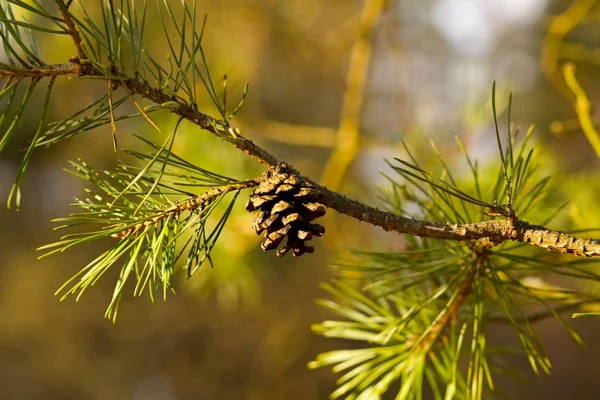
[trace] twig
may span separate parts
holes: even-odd
[[[519,323],[523,323],[530,322],[528,323],[538,322],[544,319],[561,313],[578,310],[585,305],[595,304],[596,305],[600,303],[600,299],[588,299],[558,306],[549,310],[545,310],[533,313],[523,316],[513,316],[513,321]],[[513,322],[503,315],[491,315],[487,317],[488,322],[499,323],[511,323]]]
[[[71,1],[64,2],[63,0],[55,0],[60,11],[62,15],[64,21],[68,29],[68,34],[70,35],[77,50],[78,55],[81,60],[84,60],[88,58],[83,46],[83,41],[79,31],[76,26],[72,18],[70,17],[68,9],[71,5]]]
[[[265,119],[260,121],[250,120],[237,121],[244,127],[248,127],[252,129],[252,133],[258,135],[261,139],[272,142],[293,146],[313,147],[331,149],[336,146],[336,137],[337,131],[333,128],[321,126],[313,126],[283,122]],[[372,136],[367,137],[361,137],[361,141],[360,151],[371,152],[377,152],[383,148],[388,149],[399,146],[398,142],[383,138]]]
[[[568,63],[563,66],[563,71],[566,83],[575,96],[575,102],[574,106],[581,128],[598,157],[600,157],[600,136],[595,128],[590,115],[592,107],[588,97],[585,91],[581,86],[575,76],[575,65],[572,63]]]
[[[238,134],[233,138],[225,138],[218,129],[223,123],[197,110],[190,105],[168,95],[159,89],[153,87],[149,84],[134,78],[130,78],[115,71],[115,75],[121,76],[122,80],[113,80],[112,84],[123,86],[130,93],[139,95],[157,104],[169,104],[169,110],[203,129],[231,142],[236,147],[266,167],[277,165],[278,161],[275,157],[251,141]],[[105,76],[92,65],[75,58],[67,63],[45,65],[41,67],[31,68],[0,69],[0,76],[27,78],[40,77],[67,76],[71,75],[103,77]]]
[[[472,290],[475,278],[485,267],[485,263],[488,257],[490,249],[497,244],[486,238],[477,240],[471,247],[474,258],[465,276],[461,281],[459,289],[452,301],[432,324],[426,337],[419,344],[422,348],[429,349],[440,339],[448,326],[456,319],[461,308],[468,298]]]
[[[243,182],[217,187],[180,203],[169,207],[161,211],[155,216],[140,223],[110,236],[114,238],[125,238],[134,235],[143,230],[147,226],[155,224],[159,221],[175,216],[187,211],[192,212],[199,209],[203,209],[223,194],[235,191],[239,191],[245,189],[257,186],[260,184],[259,180],[249,180]]]
[[[478,270],[477,263],[479,262],[474,262],[473,266],[471,266],[466,276],[462,280],[458,293],[452,302],[439,317],[439,318],[432,323],[430,331],[420,344],[421,347],[426,348],[431,348],[443,334],[452,321],[455,320],[458,315],[459,311],[471,292],[474,280]]]

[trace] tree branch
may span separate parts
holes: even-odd
[[[600,257],[600,239],[578,238],[559,231],[555,231],[520,220],[515,216],[468,224],[447,224],[412,219],[374,208],[342,195],[316,183],[286,164],[281,162],[266,150],[241,135],[227,124],[199,111],[193,106],[135,77],[129,77],[112,66],[111,71],[122,79],[108,78],[91,64],[85,61],[80,36],[64,5],[60,0],[57,0],[81,58],[72,58],[68,63],[42,66],[37,68],[0,69],[0,76],[28,78],[54,77],[64,75],[94,76],[112,80],[115,85],[124,87],[129,93],[134,93],[168,109],[173,113],[189,121],[203,129],[230,143],[250,157],[267,167],[274,168],[286,168],[305,183],[318,191],[319,201],[324,205],[341,213],[363,222],[380,227],[385,230],[428,238],[461,241],[489,238],[495,242],[510,240],[527,243],[553,251],[589,257]]]
[[[227,136],[223,135],[224,126],[222,122],[171,96],[145,82],[116,73],[121,76],[123,80],[112,80],[115,85],[124,87],[130,93],[139,95],[159,105],[165,105],[172,112],[213,134],[232,143],[236,147],[255,160],[267,167],[276,165],[278,161],[274,156],[244,137],[238,134]],[[24,78],[37,78],[76,75],[83,76],[106,77],[91,64],[77,58],[73,58],[67,63],[45,65],[41,67],[31,68],[0,69],[0,76]]]
[[[321,195],[320,202],[326,206],[356,219],[382,228],[387,231],[394,231],[427,238],[461,241],[489,238],[497,242],[508,240],[523,242],[557,252],[589,257],[600,257],[600,239],[580,238],[523,221],[515,217],[506,217],[499,219],[467,224],[445,224],[408,218],[365,205],[319,185],[313,183]]]
[[[592,299],[586,299],[567,304],[558,305],[550,309],[530,313],[523,316],[512,316],[514,322],[521,323],[533,323],[538,322],[561,313],[577,311],[581,311],[585,305],[589,305],[596,306],[600,303],[600,299],[596,298]],[[511,324],[512,322],[509,318],[501,314],[492,314],[487,317],[487,320],[492,323],[496,323]]]

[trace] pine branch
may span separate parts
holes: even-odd
[[[8,69],[0,67],[0,76],[9,76],[17,78],[28,78],[53,77],[64,75],[90,76],[113,80],[115,85],[124,87],[127,91],[147,99],[188,121],[230,143],[253,159],[268,167],[290,169],[291,173],[318,191],[318,201],[327,207],[358,220],[390,231],[429,238],[460,241],[490,238],[498,242],[509,240],[525,243],[553,251],[588,257],[600,257],[600,239],[580,238],[523,221],[514,216],[508,216],[495,220],[463,224],[446,224],[408,218],[369,206],[321,186],[292,168],[258,145],[241,135],[238,130],[231,127],[226,123],[199,111],[194,106],[167,94],[164,91],[134,77],[129,77],[112,67],[114,77],[108,77],[93,65],[83,60],[75,58],[68,63],[29,68]],[[498,214],[499,207],[493,206],[487,211]],[[69,20],[69,15],[65,14],[65,20]],[[500,215],[505,214],[501,209]]]
[[[363,222],[380,227],[387,231],[391,231],[428,238],[461,241],[489,238],[496,242],[501,242],[507,240],[518,241],[554,251],[589,257],[600,257],[600,240],[580,238],[520,220],[514,216],[505,217],[500,219],[466,224],[444,224],[407,218],[387,211],[377,209],[348,198],[315,183],[295,170],[295,173],[309,184],[314,185],[319,194],[319,202],[330,208]],[[492,208],[489,212],[498,212]]]
[[[568,312],[579,311],[585,306],[594,306],[600,304],[600,299],[595,298],[593,299],[588,299],[580,300],[566,304],[558,305],[550,310],[546,310],[535,312],[533,312],[521,317],[515,318],[515,321],[519,323],[523,323],[527,322],[532,323],[538,322],[551,317],[556,316],[554,315]],[[511,322],[505,315],[488,315],[488,321],[494,323],[509,323]]]
[[[130,152],[131,155],[142,160],[150,160],[145,168],[131,167],[121,163],[113,170],[100,173],[82,161],[71,163],[74,169],[71,173],[94,184],[95,188],[86,190],[89,197],[85,199],[75,199],[80,211],[54,221],[64,223],[56,229],[71,228],[84,225],[88,230],[63,235],[59,241],[39,248],[48,252],[44,256],[64,251],[74,246],[97,241],[112,242],[110,248],[87,265],[59,289],[64,298],[73,294],[80,295],[116,263],[123,262],[119,279],[115,287],[112,300],[105,315],[114,320],[126,282],[131,279],[137,281],[133,294],[137,296],[147,289],[150,297],[154,302],[155,292],[162,290],[164,296],[172,287],[172,281],[177,264],[181,261],[189,279],[205,261],[212,264],[211,253],[230,215],[237,198],[242,190],[258,186],[259,180],[236,181],[230,178],[212,173],[195,166],[166,149],[141,139],[156,150],[156,154]],[[210,187],[206,192],[194,195],[188,191],[187,187]]]

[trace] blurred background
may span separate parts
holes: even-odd
[[[379,171],[387,169],[384,159],[400,155],[402,140],[421,158],[431,157],[430,139],[450,164],[460,157],[453,137],[457,134],[483,163],[495,161],[496,151],[490,103],[492,82],[497,81],[497,101],[504,119],[509,92],[513,93],[512,120],[524,129],[536,124],[535,145],[545,161],[542,168],[560,182],[558,195],[575,199],[552,227],[560,229],[600,227],[598,207],[600,155],[590,142],[594,132],[584,132],[577,117],[574,96],[561,69],[568,60],[576,63],[576,78],[593,105],[600,101],[600,1],[591,0],[391,0],[386,2],[342,0],[223,0],[198,2],[199,10],[209,15],[203,44],[214,76],[229,74],[228,89],[241,94],[245,81],[251,82],[248,100],[234,124],[245,135],[306,174],[347,195],[376,205],[378,186],[386,183]],[[336,376],[328,370],[307,371],[306,364],[322,351],[354,345],[313,336],[309,326],[329,317],[314,301],[324,295],[318,284],[329,279],[331,262],[349,250],[391,250],[400,238],[332,214],[325,218],[328,235],[315,241],[316,253],[296,259],[260,253],[259,239],[249,228],[251,218],[239,203],[214,255],[215,268],[203,267],[189,282],[177,281],[177,294],[153,306],[147,298],[124,297],[116,325],[102,317],[118,272],[106,276],[77,302],[70,298],[60,304],[54,293],[66,280],[98,254],[103,244],[77,248],[67,253],[39,260],[36,248],[58,239],[50,219],[69,214],[72,197],[82,195],[83,183],[62,170],[79,156],[99,168],[115,165],[109,126],[36,153],[27,175],[24,205],[19,212],[0,208],[0,399],[129,399],[142,400],[211,399],[324,399],[334,390]],[[555,320],[549,319],[535,325],[553,363],[553,374],[539,379],[499,380],[501,389],[519,399],[598,399],[599,323],[591,317],[573,321],[589,348],[579,347]],[[260,168],[228,145],[190,126],[177,139],[174,152],[214,171],[242,179],[260,174]],[[60,80],[50,119],[63,119],[107,90],[92,81]],[[0,157],[0,198],[6,199],[26,143],[38,123],[32,118],[31,127],[26,121],[19,136]],[[40,37],[40,46],[49,62],[63,62],[75,54],[68,41]],[[142,118],[118,125],[120,146],[136,146],[129,132],[152,136],[151,129]],[[168,52],[164,33],[157,28],[147,31],[148,45],[156,56]],[[510,327],[489,325],[491,341],[507,344],[517,340]],[[174,122],[168,115],[157,114],[157,120],[166,127]],[[33,116],[42,101],[41,97],[27,110]],[[510,361],[525,368],[526,360],[516,357]],[[199,108],[211,110],[208,98]],[[600,116],[592,111],[591,121],[598,121]]]

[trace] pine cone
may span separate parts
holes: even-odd
[[[258,211],[251,227],[259,234],[263,233],[265,239],[260,247],[265,251],[277,249],[287,236],[286,243],[276,252],[277,256],[281,257],[291,250],[294,256],[299,256],[305,253],[313,253],[315,248],[306,245],[306,241],[310,240],[315,236],[322,236],[326,229],[321,225],[310,222],[326,214],[326,207],[318,202],[319,192],[310,184],[298,178],[296,171],[283,162],[266,171],[262,183],[254,190],[245,207],[249,212]]]

